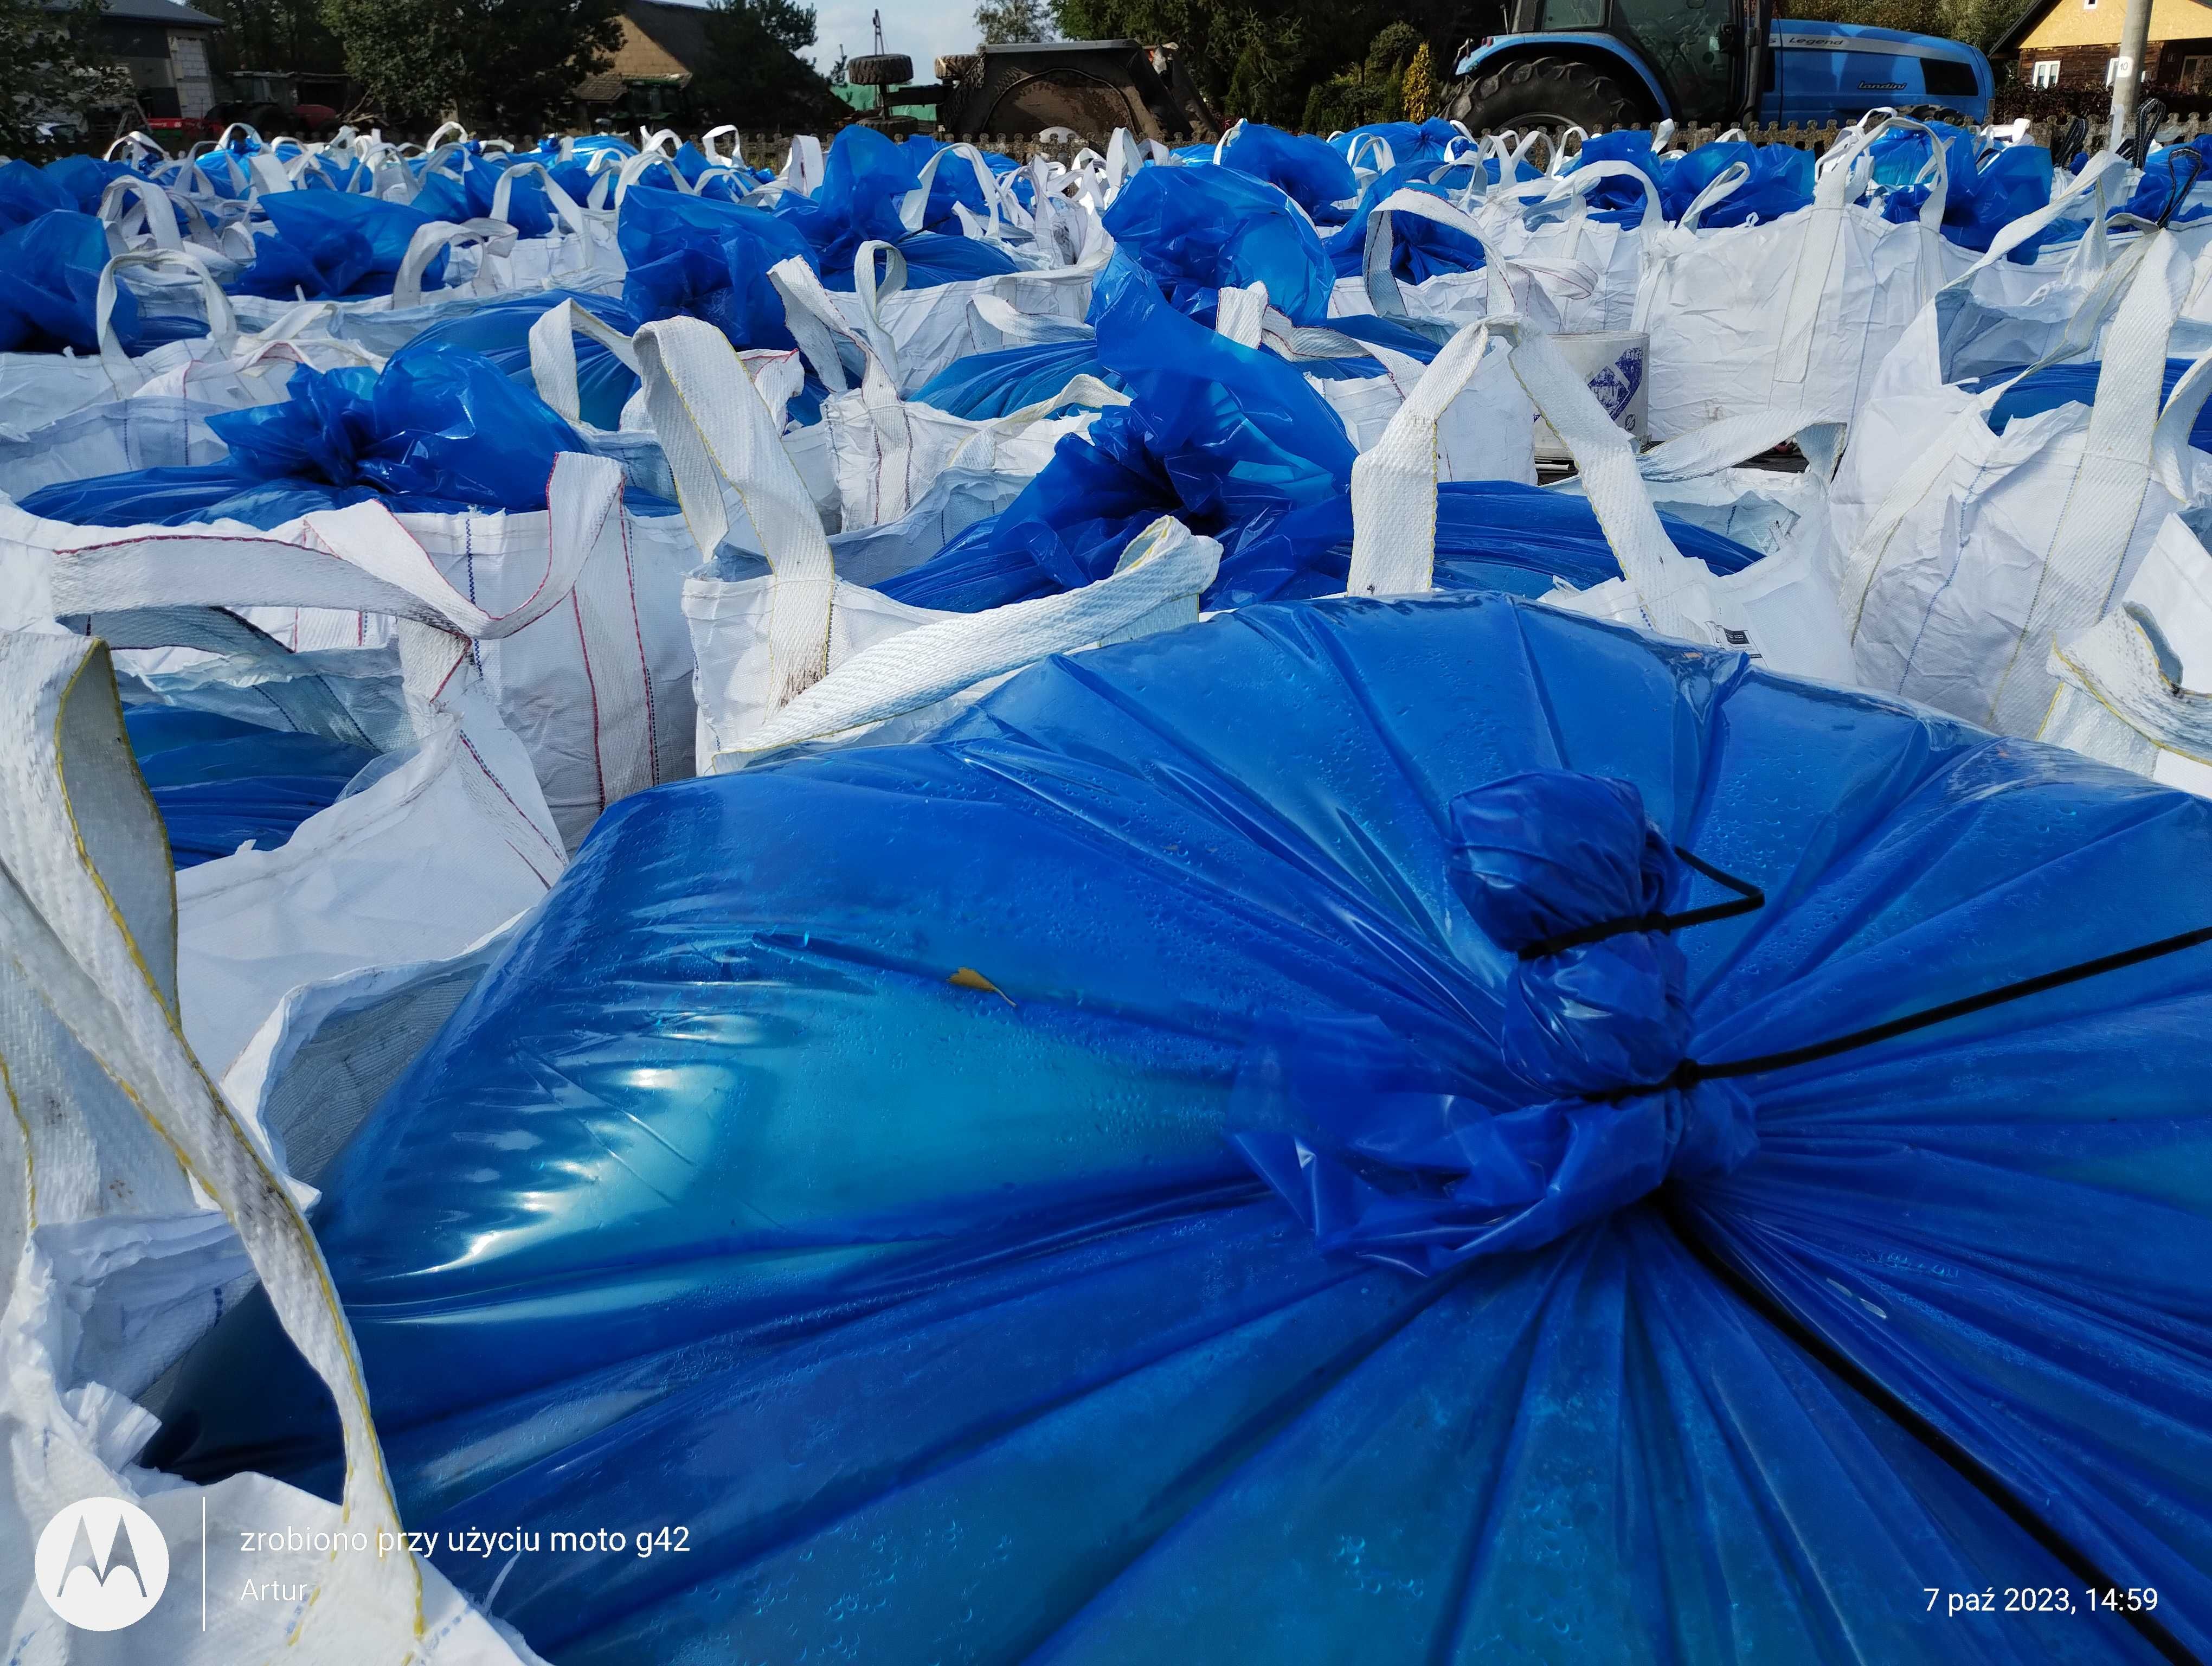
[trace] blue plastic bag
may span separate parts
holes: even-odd
[[[307,513],[380,496],[395,511],[532,510],[545,508],[548,481],[557,453],[591,449],[566,422],[482,356],[450,347],[396,356],[380,374],[363,368],[295,370],[285,402],[214,414],[207,423],[229,448],[225,460],[208,465],[143,470],[46,486],[23,501],[27,512],[81,525],[187,524],[226,518],[267,528]],[[641,514],[664,508],[631,496],[630,507]]]
[[[1340,222],[1348,210],[1343,206],[1358,194],[1357,179],[1342,155],[1322,139],[1310,135],[1294,135],[1272,126],[1248,121],[1239,124],[1220,149],[1220,164],[1278,187],[1298,203],[1316,222]]]
[[[1419,125],[1405,122],[1368,124],[1340,134],[1327,143],[1349,160],[1357,149],[1362,165],[1374,167],[1382,159],[1371,145],[1360,143],[1370,136],[1378,137],[1389,146],[1389,167],[1438,163],[1454,140],[1464,135],[1449,120],[1435,117]]]
[[[2212,1652],[2212,1126],[2196,1043],[2212,1018],[2204,944],[1883,1037],[1878,1029],[2212,922],[2212,804],[2035,744],[1497,596],[1269,605],[1022,672],[928,742],[794,757],[641,793],[612,808],[512,945],[324,1174],[315,1231],[354,1331],[402,1513],[461,1590],[557,1660],[805,1660],[1099,1661],[2143,1662]],[[336,1418],[255,1294],[183,1365],[148,1459],[200,1480],[251,1466],[335,1493]],[[442,1548],[473,1527],[588,1531],[684,1526],[686,1554],[485,1557]],[[2032,1633],[1976,1628],[1941,1599],[1985,1589],[2073,1591]],[[2150,1614],[2087,1607],[2083,1585],[2160,1592]]]
[[[461,156],[450,159],[448,165],[460,167],[459,177],[443,170],[424,173],[411,205],[434,218],[454,222],[490,216],[500,177],[512,163],[507,157]],[[534,175],[521,175],[510,185],[506,219],[523,238],[547,236],[555,228],[551,204],[541,181]]]
[[[56,350],[69,347],[82,354],[98,350],[96,307],[100,277],[110,257],[105,225],[94,216],[66,209],[47,212],[0,235],[0,351]],[[127,352],[137,353],[165,341],[205,335],[205,321],[181,315],[144,316],[127,288],[119,285],[111,317],[117,338]]]
[[[1214,290],[1264,281],[1271,302],[1299,324],[1325,323],[1334,274],[1314,228],[1279,190],[1225,167],[1198,165],[1141,169],[1126,182],[1103,218],[1118,248],[1146,270],[1177,308],[1191,313],[1212,307]]]
[[[1758,145],[1734,141],[1701,144],[1680,157],[1662,162],[1659,167],[1663,210],[1669,221],[1679,221],[1699,193],[1734,163],[1745,163],[1750,177],[1700,216],[1699,225],[1711,229],[1745,224],[1754,217],[1766,223],[1811,204],[1815,159],[1812,152],[1782,144]]]
[[[1983,154],[1976,135],[1940,122],[1929,125],[1943,144],[1948,169],[1942,233],[1948,241],[1983,252],[2006,224],[2048,204],[2053,173],[2048,150],[2038,146],[2007,146]],[[1933,154],[1927,135],[1899,128],[1882,134],[1871,144],[1874,183],[1887,188],[1882,204],[1885,218],[1899,224],[1917,219],[1932,186],[1915,182]],[[2027,262],[2051,234],[2046,231],[2011,258]]]
[[[1006,252],[990,242],[931,230],[908,232],[900,215],[902,199],[920,188],[921,164],[927,159],[919,149],[895,143],[875,130],[854,124],[839,131],[826,155],[823,183],[811,198],[791,194],[779,199],[775,213],[806,237],[826,288],[853,289],[857,252],[864,242],[879,240],[895,244],[908,264],[907,286],[916,289],[1014,271],[1017,264]],[[939,185],[954,199],[962,188],[958,172],[940,164],[929,201],[936,204]],[[975,206],[982,202],[970,169],[964,182]]]
[[[76,198],[40,168],[18,158],[0,162],[0,231],[9,230],[54,210],[79,210]]]
[[[544,313],[564,301],[571,302],[628,336],[642,323],[619,299],[601,295],[557,289],[502,298],[430,325],[400,350],[394,360],[459,350],[482,356],[534,395],[536,385],[529,357],[529,331]],[[605,430],[618,428],[623,408],[640,387],[639,376],[603,344],[579,334],[574,341],[580,416],[586,423]]]
[[[88,214],[97,214],[100,201],[108,185],[116,179],[133,176],[136,171],[124,162],[109,161],[86,155],[66,155],[48,163],[42,171],[46,178],[59,189],[67,200],[65,205]]]
[[[281,300],[389,295],[413,235],[438,217],[409,204],[327,191],[294,191],[270,194],[258,199],[274,229],[255,234],[255,261],[226,286],[234,293]],[[442,248],[427,264],[422,283],[426,292],[442,284],[448,255]]]
[[[1457,229],[1425,218],[1407,216],[1392,220],[1391,271],[1402,282],[1419,283],[1441,273],[1480,270],[1486,258],[1481,244]],[[1356,210],[1327,240],[1325,250],[1334,277],[1357,277],[1364,273],[1366,240],[1372,210],[1401,187],[1448,198],[1453,189],[1448,185],[1432,185],[1426,177],[1435,170],[1430,163],[1405,164],[1377,176],[1361,192]],[[1328,319],[1331,327],[1340,325],[1341,319]]]
[[[812,264],[812,250],[794,225],[767,210],[675,192],[630,192],[625,197],[617,222],[617,245],[627,264],[623,300],[641,323],[676,316],[696,316],[717,325],[736,347],[787,348],[794,344],[785,323],[781,301],[767,276],[775,264],[794,256]]]
[[[1017,346],[959,358],[915,392],[911,398],[963,418],[981,420],[1003,416],[1061,391],[1073,376],[1089,374],[1117,389],[1127,390],[1120,376],[1103,364],[1095,338]]]
[[[133,705],[124,711],[126,730],[137,764],[167,831],[173,866],[179,870],[231,854],[249,839],[262,851],[283,845],[303,820],[337,801],[354,776],[377,757],[374,752],[313,734],[274,731],[222,715],[175,707]]]
[[[1085,436],[1068,436],[1006,511],[969,526],[928,562],[878,587],[888,596],[915,605],[969,612],[1077,587],[1110,575],[1130,539],[1162,513],[1224,543],[1220,570],[1204,602],[1212,607],[1341,593],[1348,573],[1351,533],[1348,489],[1354,453],[1340,419],[1305,380],[1306,370],[1268,352],[1242,348],[1169,308],[1148,281],[1118,256],[1101,277],[1092,302],[1100,357],[1133,395],[1133,404],[1104,410]],[[1619,569],[1586,502],[1496,483],[1455,483],[1439,495],[1437,581],[1440,587],[1502,587],[1532,595],[1548,593],[1556,576],[1583,586],[1618,576]],[[1741,569],[1752,555],[1731,541],[1669,520],[1678,546],[1723,574]],[[1397,338],[1390,345],[1432,358],[1435,344]],[[1392,329],[1387,320],[1338,319],[1335,324]]]
[[[1980,392],[2016,376],[1986,414],[1992,433],[2002,434],[2013,420],[2039,414],[2069,403],[2092,406],[2102,366],[2100,361],[2073,361],[2042,367],[2022,377],[2018,369],[1999,371],[1961,384],[1968,392]],[[2199,410],[2191,432],[2190,444],[2197,449],[2212,452],[2212,401]],[[2170,358],[2165,362],[2160,403],[2170,398],[2192,362],[2184,358]]]

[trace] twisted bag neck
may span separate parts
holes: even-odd
[[[1678,853],[1646,817],[1638,789],[1626,782],[1561,770],[1517,775],[1461,795],[1449,805],[1451,883],[1481,932],[1516,958],[1502,995],[1496,1076],[1459,1091],[1392,1091],[1383,1053],[1366,1082],[1357,1071],[1328,1071],[1328,1091],[1293,1053],[1285,1089],[1305,1128],[1233,1136],[1241,1155],[1313,1230],[1324,1252],[1351,1253],[1431,1274],[1485,1254],[1532,1250],[1647,1195],[1669,1177],[1726,1173],[1747,1160],[1758,1146],[1752,1103],[1735,1085],[1682,1071],[1691,1037],[1686,962],[1671,931],[1759,904],[1758,893]],[[1693,866],[1738,892],[1742,900],[1680,914]]]

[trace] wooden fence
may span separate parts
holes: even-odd
[[[1769,125],[1741,129],[1717,125],[1695,125],[1677,128],[1671,143],[1686,148],[1734,134],[1762,144],[1784,144],[1822,153],[1836,140],[1840,126],[1833,122],[1824,125]],[[1065,162],[1085,143],[1103,150],[1106,136],[1076,141],[1042,141],[1027,135],[957,135],[939,133],[939,138],[962,141],[1025,161],[1038,155]],[[786,135],[744,135],[739,141],[744,160],[750,166],[780,168],[787,159],[792,140]],[[2212,132],[2212,117],[2193,116],[2169,120],[2160,130],[2160,142],[2191,139]],[[2042,121],[2030,124],[2027,142],[2047,145],[2062,123]],[[2094,151],[2103,145],[2107,123],[2092,123],[2086,149]]]

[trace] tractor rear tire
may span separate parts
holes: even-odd
[[[856,86],[892,87],[904,85],[913,80],[913,64],[909,56],[903,54],[878,54],[848,58],[846,66],[848,83]]]
[[[1625,85],[1604,70],[1579,61],[1547,57],[1517,61],[1461,82],[1449,95],[1444,112],[1477,135],[1509,128],[1522,131],[1536,125],[1557,132],[1575,125],[1589,131],[1644,125],[1654,118],[1641,91]]]

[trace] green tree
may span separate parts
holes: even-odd
[[[343,46],[347,68],[388,123],[427,125],[453,112],[471,125],[519,137],[560,124],[573,113],[577,84],[607,64],[620,40],[623,0],[323,0],[322,19]]]
[[[1436,112],[1437,89],[1433,76],[1430,48],[1425,41],[1419,45],[1401,82],[1404,120],[1418,123],[1425,121]]]
[[[1131,38],[1150,45],[1176,42],[1184,68],[1218,112],[1327,132],[1316,119],[1344,106],[1348,90],[1365,88],[1370,44],[1389,34],[1392,87],[1386,96],[1379,88],[1351,93],[1352,101],[1388,105],[1394,117],[1403,98],[1397,83],[1422,41],[1431,42],[1432,52],[1449,50],[1475,28],[1470,17],[1486,8],[1461,0],[1049,0],[1060,34],[1070,40]]]
[[[213,39],[213,48],[222,69],[322,72],[335,72],[343,68],[343,51],[322,19],[320,0],[199,0],[199,8],[223,19],[228,27]]]
[[[831,84],[797,55],[816,43],[817,26],[815,9],[795,0],[717,0],[705,23],[708,56],[690,89],[695,107],[710,120],[733,120],[748,129],[804,131],[837,121],[845,113],[829,90]]]
[[[1822,0],[1815,15],[1830,21],[1888,27],[1960,40],[1987,51],[2019,15],[2018,0]]]
[[[98,45],[99,0],[81,0],[62,10],[49,10],[37,0],[0,0],[0,149],[17,156],[45,148],[36,130],[42,119],[82,116],[94,108],[120,104],[131,97],[131,81]]]
[[[1051,18],[1044,0],[982,0],[974,14],[982,43],[995,44],[1043,41],[1052,38]]]

